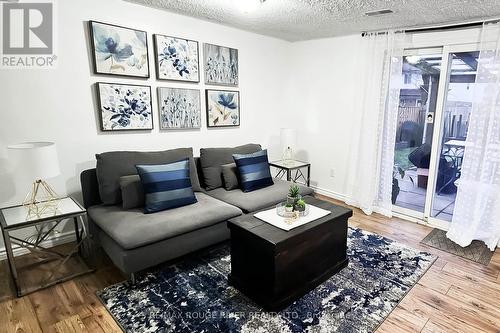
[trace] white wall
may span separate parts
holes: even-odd
[[[312,172],[311,185],[328,194],[341,197],[346,193],[345,181],[349,165],[349,149],[352,131],[355,127],[354,100],[357,96],[361,85],[358,64],[361,57],[360,51],[361,35],[356,35],[342,37],[293,43],[292,48],[291,68],[293,72],[293,84],[287,85],[287,95],[291,103],[290,108],[297,125],[299,146],[298,157],[311,162]]]
[[[282,83],[287,72],[286,60],[289,43],[284,41],[251,33],[117,0],[73,0],[57,2],[58,68],[53,70],[0,70],[0,207],[19,203],[27,192],[29,184],[17,177],[8,162],[6,145],[25,141],[53,141],[57,143],[62,175],[50,181],[58,193],[80,196],[79,174],[82,170],[95,166],[95,153],[113,150],[158,150],[179,147],[193,147],[196,156],[200,147],[229,146],[252,142],[259,143],[269,148],[272,157],[279,153],[279,115],[283,108],[284,89]],[[190,131],[159,131],[158,124],[156,86],[171,86],[204,89],[204,84],[173,83],[156,80],[152,43],[152,33],[184,37],[199,41],[201,51],[203,42],[229,46],[239,49],[240,84],[238,88],[241,92],[241,124],[240,128],[206,129],[204,97],[202,101],[202,129]],[[87,27],[87,20],[95,20],[145,30],[148,34],[150,79],[126,79],[119,77],[92,74]],[[152,86],[155,129],[151,132],[135,133],[101,133],[95,105],[95,93],[93,85],[96,81],[115,82],[125,82]]]

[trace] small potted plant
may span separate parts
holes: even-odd
[[[294,208],[298,200],[301,200],[300,189],[298,185],[294,184],[292,184],[289,189],[288,195],[287,198],[287,203],[291,204]]]
[[[306,207],[306,204],[304,200],[300,199],[296,202],[294,209],[295,208],[296,211],[300,212],[304,212]]]
[[[293,204],[289,203],[286,203],[285,206],[285,212],[290,213],[294,212],[293,211]]]

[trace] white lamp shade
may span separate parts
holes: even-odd
[[[15,167],[15,171],[33,180],[43,180],[58,176],[60,173],[59,162],[55,143],[51,142],[26,142],[8,146],[9,154],[9,158],[12,160]]]
[[[282,128],[280,132],[280,137],[282,151],[288,148],[295,150],[297,143],[297,130],[292,128]]]

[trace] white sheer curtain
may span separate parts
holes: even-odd
[[[461,173],[453,217],[447,236],[462,247],[468,246],[472,240],[482,240],[493,252],[500,239],[500,22],[483,24],[481,36],[481,46],[474,92],[474,96]]]
[[[359,93],[355,113],[358,117],[353,130],[353,136],[350,148],[351,153],[346,188],[347,195],[346,203],[361,208],[367,215],[375,211],[390,217],[392,209],[391,195],[392,191],[392,174],[394,159],[394,148],[399,100],[399,92],[402,79],[402,57],[406,36],[404,32],[390,31],[386,33],[373,33],[363,37],[364,51],[360,84],[357,90]]]

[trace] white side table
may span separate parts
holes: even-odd
[[[304,181],[303,185],[310,186],[310,173],[311,167],[310,163],[300,161],[296,160],[280,160],[274,161],[269,163],[269,165],[278,169],[279,170],[275,177],[282,179],[286,175],[287,181],[292,181],[296,183],[300,180]],[[307,173],[305,176],[302,170],[303,168],[307,169]],[[292,174],[295,170],[295,175]]]

